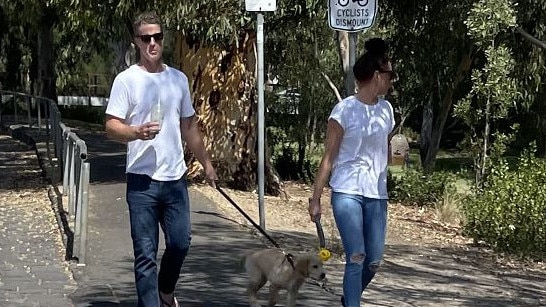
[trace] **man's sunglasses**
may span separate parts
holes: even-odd
[[[137,35],[136,37],[140,38],[144,43],[149,43],[151,42],[151,38],[153,38],[155,42],[157,42],[163,40],[164,34],[163,36],[163,32],[158,32],[160,33],[157,33],[149,35]]]
[[[391,70],[378,70],[380,74],[381,73],[388,73],[389,75],[389,79],[392,80],[396,79],[397,76],[395,72]]]

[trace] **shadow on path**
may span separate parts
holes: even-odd
[[[527,272],[514,269],[499,268],[489,259],[479,258],[470,251],[455,249],[438,249],[414,245],[387,245],[385,264],[364,294],[364,306],[546,306],[546,272]],[[77,134],[87,142],[91,165],[91,177],[87,266],[74,268],[74,275],[78,283],[78,290],[71,296],[76,306],[134,306],[136,302],[134,283],[132,245],[130,238],[128,211],[125,199],[125,146],[108,140],[101,133],[88,133],[81,131]],[[214,203],[199,192],[198,188],[190,186],[193,231],[192,246],[183,268],[176,292],[183,306],[246,306],[245,277],[239,265],[240,256],[254,249],[265,247],[262,236],[250,234],[257,232],[247,227],[243,227],[217,211]],[[310,282],[302,288],[298,306],[311,306],[326,307],[339,306],[339,296],[341,291],[343,264],[330,260],[326,264],[329,292]],[[272,234],[282,246],[288,246],[299,251],[316,248],[305,243],[317,241],[312,234],[286,231]],[[264,301],[268,291],[265,287],[261,292],[261,297]]]

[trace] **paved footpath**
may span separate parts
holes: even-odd
[[[93,306],[136,306],[136,299],[132,263],[133,259],[124,184],[125,147],[108,140],[100,133],[76,131],[88,145],[91,174],[88,245],[86,267],[71,267],[77,286],[67,273],[56,225],[48,207],[37,200],[45,189],[33,152],[29,147],[0,135],[0,242],[0,306]],[[473,250],[425,247],[414,244],[389,244],[386,249],[385,264],[378,276],[366,291],[362,306],[546,306],[546,273],[542,271],[527,271],[516,268],[502,268],[487,259],[472,256]],[[192,248],[182,271],[176,293],[184,307],[247,306],[244,290],[245,279],[238,264],[240,255],[250,250],[264,246],[250,231],[218,212],[215,202],[209,200],[194,187],[189,187],[192,204],[191,214],[193,229]],[[329,292],[315,284],[307,283],[303,286],[298,306],[339,306],[342,264],[327,262]],[[307,234],[291,232],[273,234],[282,237],[282,243],[302,241]],[[261,297],[265,303],[266,288]]]
[[[56,307],[73,306],[68,296],[77,288],[64,259],[64,252],[60,234],[47,192],[47,186],[42,176],[36,153],[31,147],[4,134],[0,134],[0,306],[4,307],[19,306],[47,306]]]
[[[125,196],[125,181],[124,177],[125,159],[125,146],[106,139],[101,133],[75,131],[87,143],[91,168],[90,181],[90,208],[88,223],[88,242],[87,263],[85,267],[75,268],[74,275],[78,283],[78,290],[71,295],[75,306],[136,306],[136,296],[134,285],[132,244],[130,237],[128,211]],[[195,307],[207,307],[226,306],[235,307],[248,306],[245,291],[246,278],[239,264],[240,256],[253,249],[266,247],[263,243],[251,234],[249,229],[242,228],[218,212],[214,203],[201,194],[195,187],[190,187],[192,230],[192,246],[183,267],[176,293],[182,306]],[[300,306],[339,306],[339,296],[326,292],[317,285],[306,284],[301,291]],[[267,293],[267,288],[263,288],[263,294]],[[162,241],[160,251],[164,247]]]

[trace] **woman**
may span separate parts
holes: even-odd
[[[381,263],[385,244],[387,217],[387,166],[389,155],[389,136],[395,125],[393,109],[389,102],[381,97],[388,93],[395,75],[387,54],[387,45],[382,39],[377,38],[367,41],[365,45],[367,52],[358,59],[353,67],[358,90],[357,94],[348,97],[336,104],[331,113],[328,121],[325,150],[316,178],[313,194],[309,201],[309,212],[312,221],[320,220],[321,210],[320,198],[329,175],[331,171],[330,185],[332,189],[331,203],[335,220],[344,246],[346,261],[343,283],[342,305],[348,307],[360,306],[360,300],[362,293],[374,276]]]

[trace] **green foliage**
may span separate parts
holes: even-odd
[[[63,119],[68,119],[91,123],[95,124],[104,125],[105,119],[105,112],[104,107],[75,106],[59,106],[59,110]]]
[[[408,140],[409,144],[410,143],[419,141],[419,133],[412,129],[412,128],[403,126],[400,130],[399,133],[403,134]]]
[[[398,114],[406,114],[408,121],[406,125],[420,131],[422,149],[420,153],[424,169],[428,170],[433,167],[436,147],[440,142],[445,127],[454,127],[456,122],[449,114],[452,102],[459,98],[468,81],[460,76],[466,74],[466,63],[473,46],[466,34],[467,30],[464,24],[464,19],[473,1],[465,0],[444,1],[440,0],[424,1],[406,1],[389,0],[380,2],[380,24],[392,30],[386,35],[391,41],[394,68],[400,76],[394,84],[394,99],[391,99]],[[430,112],[424,112],[423,106],[430,106]],[[423,112],[421,116],[416,112]]]
[[[305,156],[300,164],[300,157],[297,149],[298,143],[293,141],[286,133],[286,131],[283,127],[267,126],[267,137],[268,147],[270,151],[272,163],[280,177],[284,180],[300,180],[309,183],[313,181],[320,162],[320,157],[313,156],[313,151],[306,151]]]
[[[509,164],[504,160],[493,166],[485,180],[483,189],[468,197],[464,203],[464,212],[466,220],[465,229],[466,234],[477,240],[482,240],[502,251],[507,251],[526,256],[546,258],[546,161],[534,157],[534,149],[521,154],[515,169],[510,169]]]
[[[433,205],[444,196],[444,192],[456,192],[455,183],[456,177],[453,173],[447,172],[436,172],[426,175],[419,171],[414,169],[407,169],[397,178],[389,174],[388,183],[388,187],[391,199],[410,205],[425,206],[429,206]]]
[[[273,157],[273,164],[281,179],[286,180],[291,180],[308,182],[312,182],[318,168],[318,162],[307,159],[304,159],[302,167],[298,163],[299,158],[295,149],[287,144],[280,149],[280,153]]]
[[[480,0],[475,2],[465,22],[468,28],[468,34],[475,39],[478,45],[486,44],[495,39],[498,34],[508,28],[513,27],[516,23],[516,13],[514,9],[516,4],[512,1],[498,0]]]
[[[97,83],[102,87],[97,91],[99,96],[104,96],[108,94],[113,77],[112,70],[112,66],[113,60],[111,55],[107,54],[101,55],[91,51],[87,61],[78,62],[70,69],[63,65],[62,57],[59,61],[58,68],[65,68],[58,70],[57,81],[57,86],[59,95],[63,95],[94,96],[93,91],[89,89],[89,85],[95,81],[90,80],[90,76],[97,76]]]
[[[502,33],[515,25],[515,16],[514,5],[511,1],[493,0],[480,0],[474,4],[465,22],[470,36],[483,53],[483,67],[474,70],[471,77],[472,87],[466,98],[460,101],[455,107],[454,112],[455,116],[462,119],[470,128],[463,144],[474,156],[474,167],[476,174],[476,185],[480,186],[491,164],[490,158],[497,159],[504,154],[508,144],[513,140],[513,136],[517,129],[516,124],[507,134],[494,127],[499,120],[507,117],[510,110],[516,107],[517,88],[514,73],[515,62],[512,56],[510,48],[504,43],[496,43]]]

